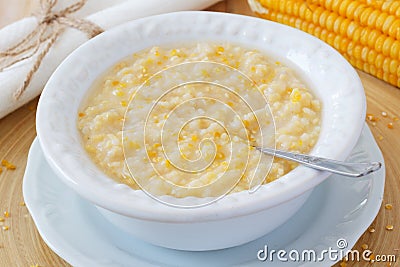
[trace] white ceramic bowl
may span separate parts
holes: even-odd
[[[354,69],[332,48],[321,41],[301,31],[269,21],[250,17],[228,14],[205,12],[180,12],[150,17],[130,22],[106,32],[87,42],[71,54],[57,69],[46,86],[40,99],[37,115],[37,130],[41,146],[49,163],[63,181],[82,196],[97,206],[101,213],[114,224],[137,237],[156,245],[185,250],[207,250],[224,248],[239,245],[257,238],[271,231],[291,217],[304,203],[314,187],[328,177],[328,173],[320,172],[300,166],[283,177],[262,187],[253,195],[245,191],[228,195],[217,202],[201,208],[183,209],[167,206],[154,200],[141,191],[132,190],[126,185],[118,184],[103,173],[91,160],[82,146],[77,126],[78,109],[93,81],[111,66],[128,55],[151,46],[190,41],[228,41],[259,49],[297,69],[322,103],[322,128],[319,139],[311,154],[341,160],[347,159],[361,132],[365,115],[365,97],[362,85]]]

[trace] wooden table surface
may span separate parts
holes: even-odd
[[[35,114],[37,98],[25,106],[0,120],[0,160],[7,160],[16,166],[16,170],[9,170],[3,166],[0,178],[0,266],[65,266],[69,265],[49,249],[39,235],[32,219],[23,202],[22,185],[28,150],[36,135],[35,128]],[[375,231],[367,231],[363,234],[354,248],[361,251],[363,245],[367,244],[374,254],[397,254],[397,262],[390,265],[386,263],[375,263],[374,266],[400,266],[400,256],[400,127],[400,121],[395,119],[400,117],[400,90],[365,73],[358,71],[364,86],[367,97],[368,107],[367,112],[374,115],[378,120],[375,122],[367,121],[384,155],[386,166],[386,177],[385,192],[382,206],[377,217],[371,226]],[[0,0],[0,27],[29,14],[32,7],[30,0]],[[209,9],[216,11],[253,15],[250,11],[245,0],[226,0]],[[370,266],[366,263],[347,263],[347,266]],[[389,122],[393,122],[393,129],[387,128]],[[387,230],[386,225],[393,225],[393,230]],[[393,208],[389,209],[385,208],[385,204],[391,204]]]

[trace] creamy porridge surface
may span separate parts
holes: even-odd
[[[105,173],[117,181],[128,185],[135,189],[143,188],[157,195],[171,195],[176,197],[195,196],[201,197],[218,196],[233,187],[232,192],[245,190],[257,183],[268,183],[280,177],[296,167],[295,163],[262,155],[250,145],[275,146],[279,149],[304,153],[308,153],[316,143],[320,130],[320,103],[293,70],[258,51],[227,43],[195,43],[172,48],[166,47],[155,47],[136,53],[117,64],[94,84],[90,97],[84,104],[78,117],[78,127],[82,135],[83,145],[94,161]],[[270,112],[265,104],[269,103]]]

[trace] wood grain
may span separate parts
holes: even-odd
[[[5,222],[0,222],[0,226],[9,226],[9,230],[5,231],[0,228],[0,266],[28,266],[37,264],[41,266],[70,266],[48,248],[39,235],[26,207],[20,204],[23,200],[22,193],[22,181],[29,147],[35,136],[35,114],[37,99],[35,100],[6,117],[0,120],[0,160],[6,159],[17,166],[16,170],[6,170],[3,166],[3,171],[0,175],[0,217],[4,217],[3,211],[10,211],[10,218],[5,218]],[[373,233],[366,231],[356,244],[355,248],[361,250],[362,244],[367,244],[374,254],[396,254],[398,259],[391,266],[398,266],[400,261],[400,195],[400,166],[399,162],[400,150],[400,121],[395,121],[394,117],[400,118],[400,89],[394,87],[369,75],[358,71],[366,91],[368,106],[368,112],[376,116],[379,120],[375,122],[367,121],[383,153],[386,164],[386,185],[383,204],[389,203],[393,205],[393,210],[387,210],[382,206],[378,215],[371,227],[375,229]],[[12,1],[0,0],[0,27],[4,25],[29,14],[31,6],[31,1],[25,0],[16,0]],[[224,12],[252,15],[245,0],[226,0],[214,6],[209,10]],[[370,266],[365,263],[348,263],[347,266]],[[395,228],[390,232],[384,228],[391,223]],[[387,128],[389,122],[393,122],[393,129]],[[375,266],[389,266],[387,263],[380,263]],[[381,113],[385,111],[388,115],[384,117]]]

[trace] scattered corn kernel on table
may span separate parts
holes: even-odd
[[[36,135],[35,128],[35,112],[38,99],[36,99],[4,118],[0,120],[0,161],[6,160],[1,168],[0,177],[0,266],[70,266],[47,247],[39,235],[23,201],[22,190],[22,182],[28,151],[31,144]],[[400,121],[396,118],[400,117],[400,89],[362,72],[358,71],[366,91],[368,106],[367,112],[371,115],[367,121],[383,153],[386,163],[386,187],[382,206],[377,217],[369,229],[361,237],[355,247],[360,251],[367,246],[375,254],[397,254],[397,262],[390,265],[386,263],[377,263],[377,266],[395,266],[400,265],[400,167],[398,159],[400,155]],[[0,28],[4,25],[29,14],[31,7],[31,1],[25,0],[18,0],[12,1],[0,0]],[[214,6],[209,10],[224,12],[252,15],[246,0],[226,0]],[[338,263],[337,266],[363,266],[368,263]],[[393,224],[393,230],[389,226]]]

